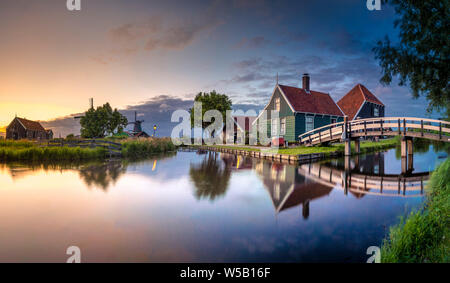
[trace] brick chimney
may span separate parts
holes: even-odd
[[[308,73],[304,73],[306,74],[303,74],[302,81],[302,87],[305,91],[309,93],[310,91],[310,77]]]

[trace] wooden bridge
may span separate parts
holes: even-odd
[[[337,184],[346,193],[350,191],[356,194],[366,194],[384,196],[392,196],[415,197],[423,195],[424,189],[424,183],[429,180],[429,173],[419,173],[403,175],[373,175],[360,173],[356,173],[346,170],[341,170],[337,168],[333,168],[322,164],[314,163],[316,164],[307,164],[301,165],[298,169],[299,173],[316,182],[335,188]]]
[[[122,152],[122,144],[104,140],[100,139],[90,139],[72,140],[54,139],[40,145],[42,146],[53,147],[65,147],[63,146],[69,147],[92,148],[103,148],[109,151],[109,157],[114,157],[121,156]]]
[[[421,138],[438,141],[446,142],[450,142],[450,122],[438,120],[420,118],[406,117],[381,117],[379,118],[361,119],[348,122],[344,118],[344,122],[335,123],[324,126],[305,133],[299,136],[299,140],[302,145],[311,146],[325,143],[336,142],[345,142],[345,154],[350,155],[351,148],[350,145],[352,139],[355,143],[355,149],[358,154],[360,147],[359,138],[364,137],[402,136],[402,155],[404,158],[408,154],[413,154],[412,138]]]

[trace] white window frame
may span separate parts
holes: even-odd
[[[271,135],[272,137],[276,137],[278,133],[277,134],[278,129],[276,128],[278,128],[277,121],[279,119],[272,119],[271,122]]]
[[[276,111],[280,111],[281,107],[281,100],[279,96],[275,98],[275,107],[274,107]]]
[[[280,129],[280,135],[285,135],[286,133],[286,118],[281,118]]]
[[[378,107],[375,106],[374,109],[374,117],[379,117],[379,111]]]
[[[314,129],[314,116],[305,116],[305,132],[306,132],[310,131]],[[308,129],[308,118],[312,119],[312,128],[310,129]]]

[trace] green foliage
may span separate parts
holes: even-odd
[[[433,173],[427,188],[427,200],[423,208],[417,211],[411,212],[407,218],[401,218],[400,224],[390,228],[390,232],[388,238],[383,241],[381,256],[382,262],[450,262],[450,173],[450,159],[446,159]]]
[[[218,110],[222,115],[223,122],[225,123],[226,115],[226,111],[231,109],[232,105],[231,101],[227,95],[217,93],[215,90],[209,93],[205,93],[201,92],[196,95],[194,102],[202,102],[202,110],[201,117],[204,117],[204,114],[209,110]],[[194,108],[190,108],[191,118],[191,122],[194,126]],[[212,123],[202,121],[202,128],[205,128]]]
[[[122,144],[122,155],[127,158],[136,159],[147,157],[154,154],[167,152],[176,150],[176,146],[172,142],[170,138],[148,138],[150,139],[131,140],[127,141]]]
[[[91,108],[85,114],[80,120],[81,129],[81,133],[82,137],[87,138],[102,138],[108,134],[121,133],[128,123],[128,119],[124,116],[116,109],[113,110],[109,103],[107,103],[95,109]]]
[[[382,83],[389,84],[394,76],[398,76],[400,80],[400,85],[409,84],[415,98],[424,95],[429,102],[428,111],[445,110],[448,118],[450,115],[449,69],[450,63],[449,55],[450,51],[450,37],[448,32],[450,7],[449,0],[416,1],[406,0],[391,0],[385,1],[393,5],[399,18],[395,22],[395,27],[399,28],[400,32],[399,36],[400,42],[393,46],[387,36],[384,41],[379,41],[377,45],[373,50],[383,70]]]
[[[18,147],[0,147],[0,161],[38,161],[42,162],[47,161],[74,161],[98,159],[102,159],[106,157],[108,153],[107,149],[101,148],[91,149],[85,148],[53,147],[42,147],[33,146],[24,148]]]
[[[19,141],[13,140],[1,140],[0,143],[0,148],[3,147],[7,147],[22,148],[26,148],[34,146],[33,142],[26,140],[17,140]]]

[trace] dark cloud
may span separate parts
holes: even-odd
[[[170,136],[172,129],[179,123],[172,123],[171,120],[172,113],[177,110],[189,110],[193,105],[193,100],[187,100],[167,95],[161,95],[136,105],[131,105],[119,110],[122,114],[126,116],[129,122],[134,121],[135,116],[135,112],[137,112],[139,120],[144,120],[142,125],[144,130],[150,134],[153,134],[153,125],[158,125],[157,136]],[[80,132],[79,120],[74,119],[74,116],[78,116],[83,114],[76,114],[48,121],[41,122],[44,127],[53,129],[56,138],[60,136],[64,137],[69,134],[73,134],[78,135]],[[245,112],[249,110],[253,110],[257,113],[263,106],[250,103],[251,104],[241,103],[239,104],[233,105],[233,110],[241,110]],[[131,130],[132,128],[132,124],[126,129]]]
[[[236,48],[260,48],[268,46],[271,42],[271,40],[269,40],[262,36],[255,36],[257,37],[247,38],[242,38],[240,42],[236,45]]]

